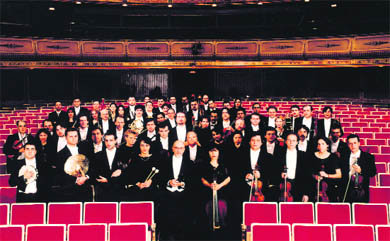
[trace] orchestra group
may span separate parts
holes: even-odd
[[[9,182],[11,186],[17,186],[17,202],[127,201],[153,201],[160,240],[202,239],[209,230],[228,230],[229,235],[239,235],[242,218],[242,203],[249,201],[288,202],[369,202],[369,179],[376,174],[374,156],[360,149],[360,137],[352,133],[342,142],[343,131],[342,124],[334,118],[332,108],[326,105],[322,110],[323,118],[319,119],[309,104],[304,106],[292,105],[288,116],[281,115],[275,106],[267,106],[267,116],[261,115],[262,106],[260,102],[254,102],[248,115],[239,98],[223,103],[223,108],[216,108],[216,104],[207,94],[197,98],[184,96],[178,102],[175,96],[157,99],[157,106],[153,105],[152,99],[146,96],[141,104],[137,104],[135,97],[129,97],[126,106],[112,103],[105,108],[99,101],[93,101],[92,110],[81,107],[80,98],[75,98],[71,106],[64,112],[61,102],[56,102],[54,111],[43,121],[42,126],[34,137],[29,134],[24,120],[17,121],[17,133],[8,137],[3,149],[7,157],[7,170],[11,175]]]

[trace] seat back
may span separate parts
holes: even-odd
[[[276,202],[244,202],[243,205],[243,224],[247,226],[247,230],[250,230],[251,225],[254,223],[277,223],[278,221],[278,207]]]
[[[361,203],[353,203],[353,223],[356,224],[365,224],[370,225],[385,224],[389,224],[388,215],[388,211],[387,204],[383,204]]]
[[[9,241],[24,241],[24,226],[22,225],[0,225],[0,240]]]
[[[107,241],[107,224],[70,224],[68,227],[68,241]]]
[[[8,183],[10,176],[10,174],[0,174],[0,187],[10,187],[9,185],[9,181]]]
[[[66,224],[64,225],[73,224],[81,224],[82,222],[82,203],[80,202],[76,202],[74,203],[49,203],[48,206],[48,218],[47,223],[50,224]]]
[[[390,203],[390,187],[385,186],[381,187],[377,186],[379,187],[370,186],[369,188],[369,192],[370,198],[369,196],[370,203]]]
[[[390,225],[376,225],[376,233],[375,231],[376,237],[376,241],[389,241],[390,239]]]
[[[150,228],[154,223],[154,206],[153,202],[121,202],[119,208],[119,222],[122,223],[147,223]]]
[[[388,173],[379,173],[378,179],[379,181],[379,186],[390,186],[390,174]]]
[[[290,225],[288,224],[264,224],[254,223],[251,225],[252,235],[252,241],[289,241],[291,240],[291,236]]]
[[[319,241],[317,240],[326,241],[332,241],[332,226],[329,224],[293,224],[293,237],[294,241]]]
[[[316,203],[316,223],[319,224],[351,224],[351,215],[350,204],[348,203]]]
[[[14,203],[16,202],[16,198],[17,188],[15,187],[0,187],[0,202],[3,203]]]
[[[9,223],[9,204],[5,203],[0,203],[0,225],[8,225]]]
[[[148,224],[146,223],[127,223],[125,224],[110,224],[109,227],[109,240],[112,241],[123,241],[125,236],[127,241],[146,241],[151,239],[149,239]]]
[[[65,241],[66,239],[66,229],[65,225],[58,224],[52,225],[47,224],[45,225],[27,225],[26,234],[26,241],[40,241],[44,240],[57,241]]]
[[[9,222],[13,225],[22,224],[20,225],[35,224],[45,224],[46,214],[46,204],[44,203],[15,203],[11,204],[11,222]]]
[[[376,168],[378,174],[381,173],[388,173],[387,166],[386,167],[386,162],[375,162]]]
[[[118,203],[114,202],[88,202],[84,203],[84,222],[85,224],[92,223],[107,223],[105,224],[113,223],[117,223],[118,217]]]
[[[337,224],[335,225],[334,226],[334,240],[337,241],[352,241],[356,240],[363,241],[374,241],[374,229],[372,225],[353,225]]]
[[[313,203],[303,203],[294,202],[290,203],[279,203],[279,209],[280,223],[286,223],[290,224],[297,223],[301,223],[314,224],[314,208]]]

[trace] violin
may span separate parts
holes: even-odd
[[[323,178],[319,176],[318,178],[317,185],[317,202],[329,202],[329,197],[327,195],[327,191],[328,185],[324,179],[323,181]],[[324,171],[324,165],[321,165],[321,171]]]
[[[361,200],[365,195],[365,191],[363,187],[363,176],[357,172],[351,176],[352,188],[351,192],[352,200]],[[358,160],[357,159],[353,165],[356,165],[358,162]]]
[[[263,195],[261,190],[263,185],[262,181],[255,177],[255,173],[254,173],[257,169],[258,172],[258,170],[257,166],[253,172],[254,180],[253,178],[252,181],[250,195],[249,201],[252,202],[263,202],[265,199],[264,195]]]
[[[20,140],[15,140],[12,146],[13,149],[18,151],[25,146],[23,143],[25,140],[26,138],[27,140],[27,134]]]
[[[279,201],[284,202],[293,202],[293,197],[291,193],[291,183],[287,181],[287,175],[286,175],[283,182],[280,185],[281,195],[279,199]],[[287,168],[285,168],[285,172],[287,172]]]

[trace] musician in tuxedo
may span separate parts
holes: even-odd
[[[160,216],[158,225],[160,228],[160,240],[183,240],[191,238],[187,234],[191,227],[190,225],[192,216],[188,214],[191,213],[191,197],[193,182],[192,176],[193,170],[193,165],[189,159],[184,155],[185,145],[183,141],[178,140],[174,142],[172,149],[173,154],[160,166],[159,181],[159,185],[161,189],[160,212]]]
[[[135,118],[135,114],[136,100],[134,96],[130,96],[127,101],[129,105],[128,106],[125,110],[125,117],[127,123]]]
[[[172,150],[173,141],[172,138],[170,138],[169,134],[170,130],[168,124],[165,122],[158,124],[158,136],[157,136],[153,152],[157,154],[161,160],[162,159],[163,159],[169,155],[170,150]]]
[[[29,142],[33,142],[34,139],[32,135],[28,134],[28,129],[25,121],[21,120],[20,120],[16,122],[17,129],[17,133],[8,136],[5,143],[3,147],[3,152],[6,156],[6,160],[7,172],[11,173],[15,170],[16,166],[16,160],[19,159],[23,159],[24,147],[25,144]]]
[[[171,130],[170,135],[173,141],[179,140],[184,142],[186,139],[186,137],[187,131],[192,130],[187,126],[187,122],[186,115],[182,112],[180,112],[176,114],[176,127]]]
[[[243,108],[236,111],[236,116],[235,120],[242,119],[240,120],[245,120],[246,112],[247,111]]]
[[[57,153],[63,149],[66,145],[67,143],[65,135],[66,129],[67,128],[63,125],[65,124],[58,123],[56,127],[56,135],[54,139],[54,143],[56,150]]]
[[[181,102],[181,108],[180,112],[186,113],[190,111],[191,110],[188,98],[187,96],[183,96]]]
[[[199,142],[201,145],[202,146],[206,148],[209,144],[212,137],[210,128],[210,124],[209,117],[205,116],[203,116],[200,121],[199,126],[195,128],[195,131],[198,137]]]
[[[291,193],[295,202],[307,202],[313,198],[314,192],[314,186],[312,181],[311,170],[311,165],[308,161],[305,153],[297,149],[298,140],[298,136],[294,133],[287,134],[286,143],[286,147],[280,152],[276,158],[278,162],[279,166],[279,177],[281,177],[280,182],[285,178],[289,182],[291,183]]]
[[[153,103],[150,101],[149,101],[145,103],[145,107],[144,118],[155,118],[155,114],[156,114],[155,110],[153,106]]]
[[[341,192],[342,197],[341,200],[348,202],[369,202],[369,182],[370,178],[375,176],[376,172],[375,159],[373,155],[360,149],[360,137],[354,134],[350,134],[347,138],[348,151],[344,152],[340,159],[340,163],[342,175],[342,183],[341,187],[342,193]]]
[[[205,93],[202,97],[202,99],[200,104],[206,115],[207,111],[208,113],[210,108],[209,105],[209,96],[206,94]]]
[[[216,102],[215,104],[214,100],[210,99],[208,102],[208,109],[209,110],[205,111],[205,115],[209,116],[210,117],[211,112],[216,111],[219,116],[218,111],[218,109],[216,107]]]
[[[81,107],[81,101],[78,97],[73,100],[72,107],[69,108],[72,109],[73,109],[74,115],[75,120],[79,120],[79,117],[83,115],[88,116],[90,116],[90,113],[88,109],[83,107]]]
[[[303,117],[298,118],[295,123],[296,124],[295,127],[294,132],[297,133],[299,128],[304,125],[309,129],[309,131],[308,140],[312,140],[315,135],[315,134],[317,131],[316,120],[313,116],[313,107],[310,105],[305,105],[303,108]]]
[[[52,192],[51,197],[54,199],[50,201],[60,201],[64,202],[77,201],[92,201],[92,191],[90,187],[89,179],[88,173],[84,173],[87,175],[78,175],[77,177],[70,175],[66,173],[64,168],[67,161],[69,157],[74,156],[81,154],[87,156],[88,153],[83,153],[84,149],[78,147],[79,137],[77,129],[73,128],[68,128],[65,133],[65,137],[67,142],[65,147],[61,151],[57,153],[57,158],[54,165],[54,169],[55,177],[53,181]]]
[[[89,126],[89,121],[87,116],[83,115],[79,117],[79,121],[80,125],[78,129],[80,138],[80,141],[91,140],[91,134],[92,136],[91,129]]]
[[[303,125],[297,130],[297,134],[299,138],[298,143],[298,150],[302,151],[308,154],[312,154],[316,150],[316,146],[313,141],[314,140],[308,140],[309,130],[309,128],[304,125]]]
[[[55,110],[48,115],[48,119],[52,121],[53,125],[55,126],[59,123],[64,123],[66,122],[68,117],[66,112],[62,110],[62,103],[58,101],[58,102],[55,103]]]
[[[265,134],[264,136],[265,140],[266,140],[264,145],[262,145],[262,149],[273,156],[274,158],[277,154],[277,153],[281,151],[282,149],[282,148],[276,138],[276,129],[272,127],[268,126],[265,130]]]
[[[117,144],[117,148],[126,142],[124,137],[125,131],[126,131],[124,127],[125,125],[125,121],[123,117],[119,116],[118,115],[115,119],[115,132]]]
[[[342,126],[335,125],[331,127],[331,134],[330,139],[331,143],[330,148],[331,153],[335,153],[340,159],[342,153],[343,153],[348,150],[348,146],[345,142],[340,139],[344,134],[343,129],[340,127]]]
[[[193,162],[194,165],[197,165],[203,162],[206,158],[206,153],[201,144],[199,143],[197,134],[193,131],[188,131],[186,137],[186,146],[184,154],[189,159]]]
[[[256,102],[254,103],[253,103],[251,107],[252,113],[257,113],[260,117],[260,122],[262,126],[264,121],[265,122],[266,117],[262,115],[261,114],[261,107],[260,103]],[[246,126],[250,126],[251,124],[250,120],[252,117],[253,116],[249,115],[245,117]]]
[[[210,118],[210,130],[212,130],[216,128],[217,128],[217,127],[219,123],[219,114],[217,110],[212,110],[214,111],[211,111],[209,116]]]
[[[246,131],[245,129],[246,135],[251,136],[253,132],[258,132],[261,134],[265,133],[264,132],[264,129],[262,125],[261,119],[261,115],[255,112],[250,115],[250,121],[249,125],[246,125]]]
[[[292,105],[290,108],[290,117],[288,118],[286,118],[286,129],[290,131],[294,131],[295,129],[296,123],[297,121],[300,117],[300,107],[297,105]]]
[[[153,110],[153,112],[156,114],[161,112],[161,113],[165,112],[163,111],[163,107],[166,102],[164,97],[160,97],[158,98],[157,99],[157,108],[156,106]]]
[[[158,124],[164,122],[168,121],[167,120],[164,113],[162,112],[160,112],[156,114],[156,123]]]
[[[92,102],[92,110],[90,111],[93,111],[100,112],[101,110],[100,102],[97,100],[96,100]]]
[[[268,116],[265,120],[266,120],[265,122],[265,126],[269,126],[275,128],[276,126],[275,127],[275,122],[277,114],[277,108],[274,106],[270,106],[267,108]]]
[[[48,188],[47,183],[47,167],[43,161],[36,156],[37,151],[34,142],[29,142],[25,144],[24,153],[24,158],[16,161],[15,170],[11,174],[9,181],[10,187],[17,186],[16,202],[45,202],[47,197],[47,192]]]
[[[277,170],[277,166],[273,161],[272,155],[261,149],[262,143],[263,145],[261,136],[259,132],[253,132],[250,138],[249,145],[243,152],[241,177],[242,185],[242,201],[247,201],[250,194],[251,186],[253,183],[255,177],[264,183],[263,184],[262,191],[265,197],[265,201],[276,201],[273,193],[270,189],[277,184],[275,180],[277,176],[275,174]]]
[[[169,96],[169,108],[173,109],[175,113],[176,113],[181,110],[181,108],[177,102],[177,100],[175,96],[171,96],[170,98]]]
[[[103,139],[103,134],[102,130],[98,127],[92,127],[91,130],[91,139],[80,142],[81,153],[85,153],[87,157],[89,160],[93,160],[96,153],[97,153],[106,149]]]
[[[95,154],[94,162],[91,166],[92,175],[96,182],[95,188],[96,196],[96,201],[120,201],[119,195],[122,187],[120,179],[123,171],[123,167],[121,165],[122,158],[118,149],[117,148],[116,133],[113,131],[108,131],[104,137],[105,149]]]
[[[198,103],[197,100],[193,99],[195,100],[191,100],[190,105],[191,109],[190,111],[186,113],[186,118],[190,124],[191,122],[194,129],[198,124],[200,120],[201,116],[205,115],[204,114],[204,110],[201,108],[200,108]]]
[[[154,143],[157,139],[157,136],[158,134],[156,130],[156,123],[154,119],[152,118],[147,118],[145,119],[146,125],[146,131],[139,135],[139,138],[142,139],[148,138],[149,139]]]
[[[49,131],[50,137],[54,137],[55,135],[54,126],[51,120],[47,119],[45,119],[42,123],[43,128],[47,129]]]
[[[329,106],[325,106],[322,111],[324,116],[324,119],[319,119],[317,125],[317,135],[320,136],[324,136],[328,138],[330,137],[331,131],[332,126],[335,126],[336,125],[341,127],[341,125],[339,121],[335,119],[332,118],[333,111],[331,107]]]
[[[168,109],[167,114],[167,122],[170,130],[176,127],[176,122],[175,117],[176,113],[174,109],[173,108],[169,108],[171,109]]]
[[[111,130],[111,131],[115,129],[115,125],[114,124],[109,118],[109,111],[106,109],[104,109],[100,112],[101,118],[99,121],[99,124],[101,127],[103,131],[103,134],[107,133],[107,131]]]

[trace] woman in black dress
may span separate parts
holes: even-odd
[[[330,152],[330,146],[331,144],[328,138],[324,137],[318,137],[316,142],[317,144],[317,151],[312,155],[313,175],[316,185],[316,193],[315,200],[324,201],[337,202],[337,189],[342,176],[339,162],[339,158],[334,154]],[[321,191],[328,197],[328,199],[321,197]],[[322,191],[327,185],[326,192]],[[318,195],[320,197],[318,200]]]

